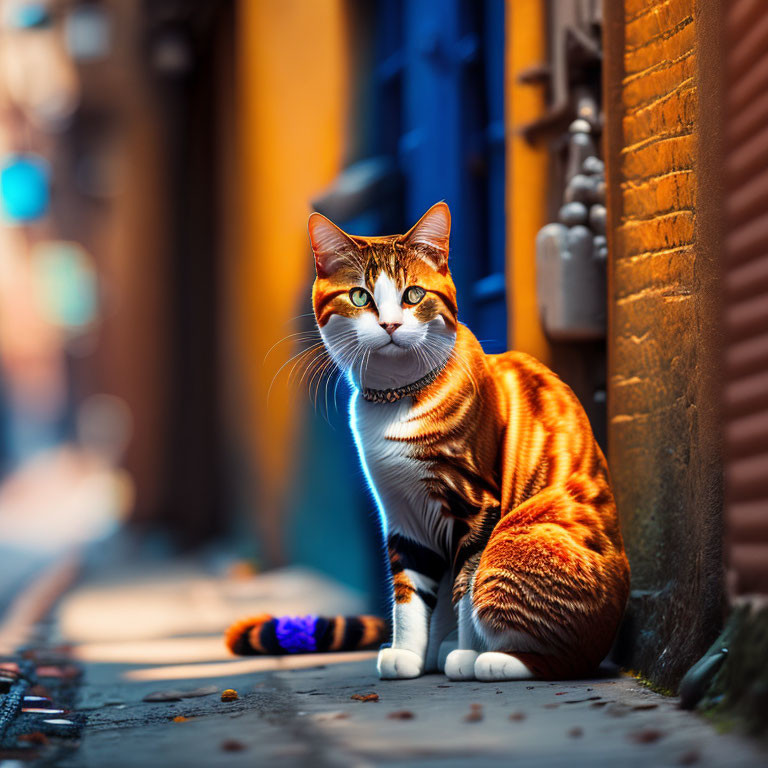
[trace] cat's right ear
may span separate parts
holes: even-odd
[[[359,250],[357,244],[344,232],[323,215],[315,212],[310,215],[308,222],[308,229],[314,255],[317,273],[319,277],[327,277],[331,275],[343,264],[349,264]]]
[[[432,267],[443,273],[447,272],[447,266],[451,220],[450,211],[446,202],[442,201],[433,205],[409,231],[398,240],[403,243],[413,248],[422,259]]]

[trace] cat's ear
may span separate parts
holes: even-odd
[[[349,264],[359,252],[358,247],[354,240],[324,216],[315,212],[310,215],[308,222],[308,229],[313,251],[318,276],[326,277],[332,274],[343,264]]]
[[[432,206],[410,230],[401,238],[401,242],[410,247],[426,262],[435,269],[442,272],[447,269],[451,220],[449,206],[444,202],[438,202]]]

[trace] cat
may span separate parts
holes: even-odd
[[[455,290],[448,263],[451,218],[448,206],[441,201],[430,208],[405,235],[376,237],[350,236],[317,212],[310,216],[308,227],[317,272],[312,294],[316,323],[328,353],[353,384],[349,418],[361,463],[380,511],[391,567],[393,598],[391,646],[379,650],[377,668],[382,679],[411,679],[441,669],[452,680],[565,679],[592,675],[611,647],[628,596],[629,572],[607,466],[582,407],[568,386],[536,359],[516,351],[487,356],[470,330],[459,322]],[[230,637],[230,647],[254,653],[253,643],[245,642],[247,622]]]

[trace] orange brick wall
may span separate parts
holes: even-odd
[[[719,610],[719,478],[716,471],[705,477],[716,447],[712,434],[704,435],[704,428],[716,419],[708,380],[713,341],[703,330],[716,310],[707,276],[712,261],[709,244],[702,241],[700,205],[710,162],[702,148],[704,122],[702,92],[701,35],[712,22],[692,0],[626,0],[622,10],[621,3],[606,3],[606,108],[610,222],[609,331],[609,458],[633,574],[633,593],[629,613],[635,639],[625,651],[627,662],[664,684],[672,685],[706,647],[720,623],[713,612]],[[682,595],[697,605],[690,617],[681,606]],[[677,622],[692,624],[678,639]],[[702,547],[711,555],[702,565]]]

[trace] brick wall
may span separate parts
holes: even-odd
[[[630,0],[606,3],[606,151],[608,162],[610,233],[610,303],[608,404],[609,456],[633,577],[633,590],[620,652],[623,662],[670,688],[717,636],[722,614],[721,489],[713,373],[716,369],[716,214],[717,112],[714,57],[717,2],[696,4],[693,0]]]

